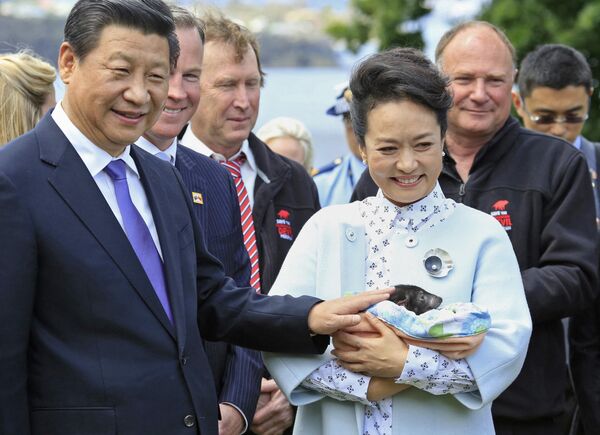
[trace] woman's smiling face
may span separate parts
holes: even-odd
[[[365,144],[361,149],[362,156],[367,160],[369,171],[374,181],[382,190],[384,196],[394,204],[402,206],[416,202],[429,194],[434,188],[442,169],[442,142],[441,130],[435,112],[423,105],[407,100],[397,100],[379,104],[367,114],[367,129],[364,139]]]

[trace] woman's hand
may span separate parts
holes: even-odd
[[[438,351],[443,355],[450,359],[456,360],[465,358],[473,354],[478,348],[484,340],[486,333],[482,333],[474,336],[447,338],[436,340],[419,340],[408,336],[394,328],[394,332],[409,345],[419,346]]]
[[[396,394],[409,388],[410,388],[410,385],[402,384],[396,384],[393,378],[388,378],[372,377],[369,383],[367,394],[367,399],[371,401],[378,401],[388,397],[394,396]]]
[[[367,317],[367,312],[359,313],[361,320],[357,325],[351,326],[343,329],[343,331],[348,333],[353,334],[364,337],[376,337],[380,336],[379,330],[374,327],[369,321]]]
[[[346,329],[333,334],[333,344],[336,349],[331,353],[337,357],[343,367],[356,373],[364,373],[373,377],[398,378],[402,372],[407,357],[408,347],[403,340],[399,337],[384,323],[368,312],[361,317],[368,322],[372,330],[363,325],[363,329],[355,332],[350,332]]]

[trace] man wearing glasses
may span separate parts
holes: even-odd
[[[593,92],[591,69],[584,56],[578,51],[569,46],[558,44],[545,44],[526,55],[521,64],[517,82],[519,91],[513,91],[513,103],[526,128],[562,138],[583,152],[589,167],[594,192],[597,221],[600,227],[600,185],[597,181],[598,167],[600,163],[600,145],[589,141],[580,134],[588,117],[590,98]]]
[[[587,119],[590,106],[590,98],[593,92],[591,69],[583,54],[569,46],[557,44],[546,44],[527,54],[521,64],[517,82],[519,92],[513,91],[513,102],[517,112],[522,119],[524,126],[530,129],[565,139],[584,154],[587,162],[593,187],[596,210],[596,219],[600,231],[600,186],[597,180],[600,161],[600,143],[591,142],[581,135],[584,124]],[[570,320],[569,335],[571,370],[579,410],[574,416],[571,433],[593,434],[600,425],[600,343],[600,302],[598,299],[589,309],[574,316]]]

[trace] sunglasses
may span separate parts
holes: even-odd
[[[588,118],[588,112],[584,115],[570,113],[566,115],[545,114],[539,115],[531,114],[527,109],[523,100],[521,99],[522,108],[532,122],[538,125],[547,125],[559,123],[575,124],[579,124],[585,122]]]
[[[550,114],[538,115],[533,115],[527,112],[526,112],[530,120],[536,124],[541,125],[548,125],[558,123],[577,124],[582,123],[588,119],[588,114],[582,115],[575,114],[559,115]]]

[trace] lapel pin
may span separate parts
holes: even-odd
[[[194,192],[192,192],[192,199],[194,203],[202,205],[204,204],[203,197],[202,193]]]
[[[450,271],[454,268],[453,261],[448,253],[444,250],[438,248],[432,249],[426,252],[423,260],[424,266],[428,274],[436,278],[441,278],[447,276]]]

